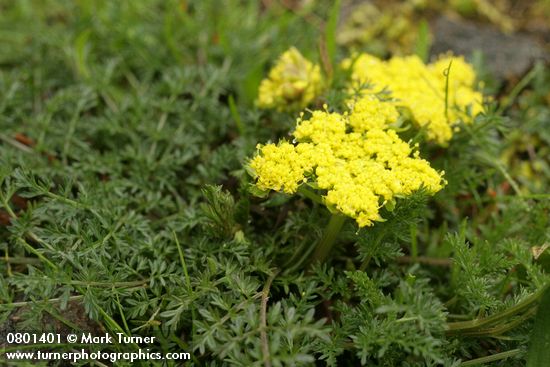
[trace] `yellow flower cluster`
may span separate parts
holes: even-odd
[[[259,88],[259,93],[257,104],[260,108],[275,108],[281,111],[286,110],[288,111],[301,109],[305,107],[319,95],[322,89],[322,79],[320,67],[312,63],[301,55],[301,54],[296,48],[292,47],[281,55],[275,65],[269,73],[268,78],[262,81]]]
[[[444,183],[441,174],[436,171],[405,142],[399,138],[395,131],[386,127],[396,119],[399,114],[392,105],[378,100],[373,97],[355,104],[350,114],[330,113],[326,111],[314,111],[309,119],[299,118],[294,132],[295,144],[283,141],[278,144],[258,145],[259,152],[249,163],[257,178],[256,186],[262,190],[274,190],[295,193],[301,185],[309,181],[313,187],[317,187],[327,193],[324,197],[325,204],[355,219],[360,227],[372,225],[374,221],[382,221],[379,211],[382,206],[398,197],[409,195],[423,187],[430,193],[438,192]]]
[[[355,58],[344,60],[343,67],[347,69],[351,68],[352,89],[363,88],[361,95],[375,94],[384,91],[389,91],[395,106],[408,108],[417,124],[426,128],[428,138],[442,145],[446,145],[453,135],[453,126],[460,121],[471,124],[474,116],[482,111],[482,94],[474,89],[476,76],[471,66],[461,57],[444,56],[434,63],[426,65],[416,56],[394,57],[386,62],[368,54],[362,54]]]

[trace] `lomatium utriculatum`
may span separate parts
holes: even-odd
[[[268,77],[261,82],[259,89],[259,95],[257,101],[257,105],[261,108],[270,109],[274,108],[280,111],[295,111],[304,108],[312,102],[320,93],[323,87],[321,72],[320,67],[307,60],[296,48],[292,47],[280,56],[273,68],[270,71]]]
[[[314,110],[309,118],[300,117],[293,133],[294,143],[282,140],[277,144],[258,145],[258,154],[248,163],[256,179],[256,185],[259,189],[281,191],[291,195],[301,191],[306,197],[318,196],[333,214],[324,235],[313,254],[312,261],[322,261],[327,256],[346,217],[354,218],[360,227],[373,225],[375,221],[383,220],[379,212],[384,205],[393,204],[397,198],[404,197],[422,188],[429,193],[435,193],[441,189],[444,183],[442,174],[431,168],[429,162],[419,157],[419,153],[399,137],[395,131],[389,128],[398,116],[395,107],[372,96],[367,96],[354,104],[350,112],[342,114]]]
[[[434,63],[426,65],[417,56],[397,57],[384,61],[367,54],[344,60],[342,66],[350,71],[349,89],[355,96],[348,101],[348,111],[343,113],[329,112],[327,108],[311,112],[306,119],[302,113],[292,134],[294,138],[292,142],[282,140],[276,144],[258,145],[258,154],[248,163],[257,188],[263,191],[273,190],[290,194],[300,193],[324,204],[333,215],[312,256],[312,262],[324,260],[330,251],[347,216],[355,219],[359,227],[371,226],[377,221],[384,221],[379,211],[384,207],[391,209],[398,198],[404,198],[419,190],[433,195],[444,187],[443,172],[438,172],[431,167],[429,162],[420,157],[418,143],[413,146],[399,138],[396,130],[402,122],[402,112],[408,110],[414,122],[426,130],[427,138],[441,145],[447,145],[459,122],[472,123],[476,115],[481,112],[482,94],[474,89],[476,77],[472,67],[461,57],[444,56]],[[293,48],[284,54],[261,86],[259,99],[265,107],[280,107],[284,100],[277,85],[285,85],[284,67],[297,51]],[[295,101],[305,106],[313,97]],[[302,69],[316,70],[312,63]],[[319,78],[309,78],[320,84]]]
[[[418,56],[395,57],[385,61],[368,54],[362,54],[356,57],[347,59],[342,63],[343,67],[351,71],[351,88],[361,95],[377,93],[385,91],[396,107],[408,109],[417,125],[426,129],[428,139],[432,140],[441,145],[447,145],[453,134],[453,130],[459,122],[469,124],[473,122],[475,116],[482,111],[482,94],[475,89],[476,75],[471,65],[466,62],[463,57],[447,56],[442,56],[435,63],[425,65]]]

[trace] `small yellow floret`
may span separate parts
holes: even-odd
[[[351,106],[353,112],[350,117],[350,123],[355,131],[366,131],[375,128],[385,129],[390,124],[394,123],[398,119],[399,115],[394,105],[390,103],[381,101],[376,96],[370,95],[366,95],[366,96],[352,103]]]
[[[292,47],[280,56],[275,65],[269,73],[268,77],[261,82],[259,89],[259,93],[257,104],[260,108],[284,110],[294,110],[304,108],[318,96],[322,89],[322,78],[319,66],[312,63],[301,55],[296,48]]]
[[[315,144],[325,143],[334,144],[339,144],[342,139],[346,136],[346,121],[342,115],[335,113],[328,113],[324,111],[314,111],[310,119],[304,121],[301,119],[298,120],[298,124],[293,134],[299,141],[310,141]]]

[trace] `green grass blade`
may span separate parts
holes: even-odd
[[[431,45],[430,32],[428,23],[426,20],[422,20],[419,25],[417,38],[415,46],[415,54],[421,58],[424,63],[428,61]]]
[[[528,352],[527,367],[544,367],[548,366],[550,359],[550,289],[547,289],[543,295],[540,303],[538,307],[538,311],[535,319],[535,323]]]
[[[325,41],[328,58],[333,66],[336,60],[336,40],[337,28],[340,11],[341,5],[341,0],[336,0],[331,9],[329,17],[326,25],[325,32]]]
[[[230,112],[237,127],[240,136],[244,136],[245,134],[245,130],[244,125],[236,104],[233,95],[229,95],[228,103],[229,103]]]

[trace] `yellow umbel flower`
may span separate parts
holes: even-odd
[[[301,54],[296,48],[292,47],[280,56],[275,65],[269,73],[268,78],[264,79],[260,84],[257,105],[261,108],[269,109],[274,108],[281,111],[285,110],[290,111],[304,108],[318,96],[322,89],[322,79],[320,67],[312,63],[301,55]]]
[[[369,98],[374,94],[384,91],[389,92],[394,106],[404,107],[409,109],[417,124],[425,128],[429,139],[434,140],[441,145],[446,145],[452,137],[453,131],[453,126],[460,122],[471,123],[476,115],[482,111],[482,94],[474,89],[475,73],[473,69],[462,57],[444,56],[434,63],[426,65],[416,56],[394,57],[386,62],[368,54],[361,54],[357,58],[344,60],[343,68],[351,68],[352,89],[361,89],[360,94]]]
[[[439,191],[443,185],[442,173],[435,171],[426,160],[420,159],[417,153],[392,130],[384,130],[385,126],[398,116],[396,111],[381,105],[379,100],[371,99],[355,105],[350,114],[330,113],[326,111],[314,111],[309,119],[299,118],[294,132],[295,144],[283,141],[277,145],[273,144],[258,147],[260,152],[250,161],[250,167],[256,176],[256,184],[259,189],[282,191],[290,194],[295,193],[302,184],[309,182],[312,187],[322,189],[324,201],[327,206],[355,219],[360,227],[372,225],[374,221],[383,221],[379,213],[381,207],[398,197],[406,196],[422,188],[431,194]]]

